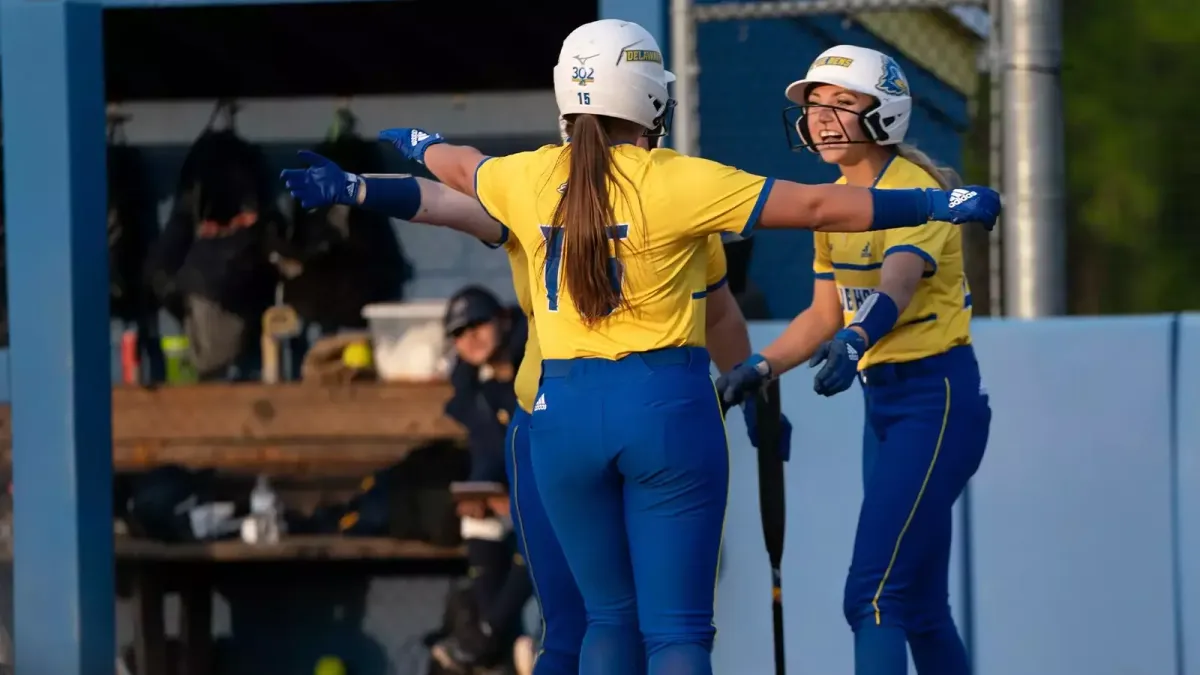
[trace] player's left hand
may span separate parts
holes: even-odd
[[[810,359],[809,366],[814,367],[825,363],[814,377],[814,391],[823,396],[833,396],[846,390],[853,384],[858,372],[858,362],[867,349],[866,341],[857,331],[846,328],[839,331],[831,340],[824,343]]]
[[[757,409],[757,398],[751,397],[744,402],[742,409],[749,439],[753,447],[758,448],[759,444]],[[785,462],[790,459],[791,439],[793,428],[786,416],[780,414],[780,430],[779,445],[777,452],[780,459]]]
[[[716,381],[716,388],[721,401],[723,411],[742,403],[751,393],[761,390],[771,378],[771,364],[759,354],[754,354],[727,372],[720,375]]]
[[[424,165],[424,156],[428,148],[433,145],[446,142],[444,137],[439,133],[430,133],[418,128],[392,128],[380,132],[379,140],[391,143],[406,158]]]
[[[972,222],[979,222],[989,231],[993,229],[1002,209],[1000,194],[991,188],[980,186],[966,186],[949,191],[937,189],[926,189],[930,221],[948,222],[959,225]]]
[[[357,198],[362,178],[356,175],[345,171],[331,160],[319,154],[309,151],[301,151],[298,156],[310,166],[305,169],[287,169],[282,171],[280,176],[291,195],[301,203],[302,208],[309,209],[338,204],[354,206],[358,204]]]

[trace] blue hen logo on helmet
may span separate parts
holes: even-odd
[[[876,86],[879,91],[892,96],[907,96],[909,93],[909,88],[903,73],[895,60],[887,55],[882,56],[883,71],[879,81]]]

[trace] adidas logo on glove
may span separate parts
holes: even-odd
[[[416,145],[422,142],[430,137],[430,135],[420,130],[414,129],[411,134],[411,144],[415,146]]]
[[[949,199],[949,208],[955,208],[967,201],[977,196],[977,192],[964,189],[956,189],[951,192]]]

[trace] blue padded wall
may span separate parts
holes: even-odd
[[[788,673],[847,673],[853,670],[851,634],[842,617],[842,587],[849,564],[862,490],[862,442],[863,400],[858,387],[833,398],[818,397],[812,390],[810,370],[802,367],[780,380],[784,410],[795,429],[792,458],[787,467],[787,534],[783,567],[783,585]],[[715,672],[771,673],[772,641],[769,565],[762,536],[757,487],[756,454],[748,442],[742,417],[734,412],[726,422],[731,448],[731,489],[722,572],[717,604],[719,633],[714,654]],[[960,625],[967,616],[962,589],[963,546],[961,504],[956,515],[956,541],[952,562],[952,606]],[[758,349],[778,337],[784,323],[755,323],[751,329],[752,342]]]
[[[952,599],[960,629],[973,637],[978,675],[1079,673],[1168,675],[1177,672],[1175,552],[1173,537],[1174,447],[1172,433],[1174,317],[1063,319],[1032,322],[980,320],[974,325],[979,356],[995,412],[988,455],[969,490],[970,540],[963,536],[963,504],[958,511]],[[826,400],[811,394],[809,374],[800,369],[782,379],[785,412],[796,427],[792,462],[788,466],[788,534],[784,564],[784,591],[790,673],[851,671],[851,637],[841,617],[841,593],[861,491],[861,397],[852,392]],[[718,604],[719,635],[714,659],[719,672],[770,672],[769,572],[758,513],[755,461],[738,414],[729,420],[733,470],[724,562]],[[1200,453],[1200,339],[1200,317],[1185,318],[1179,339],[1178,433],[1184,624],[1192,675],[1200,674],[1200,613],[1186,610],[1200,605]],[[752,340],[759,349],[779,334],[783,324],[753,325]],[[969,581],[965,552],[970,549]]]
[[[993,396],[995,413],[989,450],[971,488],[973,611],[977,675],[1088,673],[1092,675],[1135,673],[1166,675],[1176,672],[1173,602],[1171,403],[1171,316],[1139,318],[980,322],[976,335],[985,384]]]

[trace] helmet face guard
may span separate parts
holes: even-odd
[[[668,99],[664,106],[661,114],[655,121],[655,126],[645,131],[642,135],[648,138],[658,140],[654,145],[661,145],[662,139],[669,135],[671,125],[672,125],[676,102],[674,99]]]
[[[879,112],[881,106],[876,102],[863,111],[851,111],[846,108],[832,105],[812,103],[788,106],[783,111],[783,123],[789,148],[793,151],[807,150],[816,153],[822,145],[873,144],[891,144],[891,140]],[[821,108],[834,111],[834,119],[840,129],[841,139],[826,141],[813,137],[808,127],[808,116]],[[849,140],[850,135],[840,113],[850,112],[856,117],[864,138],[860,140]]]

